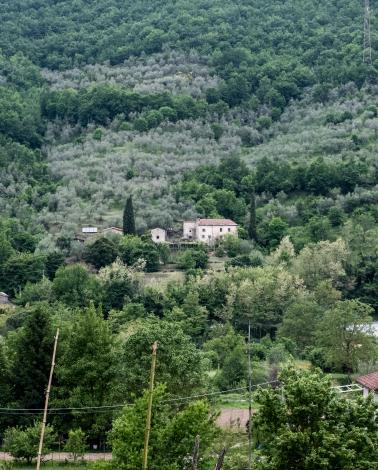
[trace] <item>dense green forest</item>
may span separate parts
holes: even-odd
[[[86,450],[109,449],[114,460],[87,465],[94,470],[132,469],[141,468],[152,344],[158,342],[156,377],[148,469],[193,469],[195,436],[200,435],[200,470],[211,470],[225,451],[224,470],[248,469],[248,433],[252,435],[253,467],[261,470],[306,469],[374,470],[378,465],[376,403],[353,394],[342,398],[336,388],[378,368],[378,343],[373,321],[378,313],[378,44],[376,5],[371,4],[372,61],[363,61],[363,5],[361,1],[259,0],[126,1],[114,0],[2,0],[0,4],[0,288],[11,302],[0,306],[0,444],[18,460],[30,463],[36,457],[41,417],[56,329],[60,334],[44,450],[66,450],[75,462]],[[149,230],[157,226],[178,234],[184,220],[199,217],[233,219],[238,225],[238,237],[228,235],[211,247],[194,243],[182,249],[152,242]],[[247,407],[249,384],[253,390],[253,418],[248,431],[244,423],[231,432],[219,425],[218,414],[230,407]],[[98,227],[99,234],[83,239],[81,227]],[[101,233],[108,227],[123,227],[123,233]]]

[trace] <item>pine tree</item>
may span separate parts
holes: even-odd
[[[135,225],[134,211],[133,207],[132,196],[128,196],[130,197],[127,199],[123,215],[123,232],[125,235],[129,234],[134,236],[136,232]]]
[[[12,384],[12,397],[16,405],[28,408],[41,408],[44,404],[45,390],[47,385],[53,347],[53,333],[49,313],[45,306],[40,305],[28,315],[27,319],[23,327],[17,331],[16,335],[11,344],[12,352],[11,357],[10,376],[10,380]]]
[[[256,218],[256,207],[255,196],[255,192],[253,189],[250,196],[250,215],[248,229],[248,234],[250,239],[253,240],[257,240]]]
[[[65,325],[62,330],[62,337],[66,338],[65,344],[61,348],[59,362],[57,362],[56,373],[55,403],[58,407],[64,404],[76,407],[78,403],[84,406],[101,406],[110,402],[113,398],[113,392],[116,393],[115,383],[116,375],[116,351],[113,337],[108,324],[102,317],[101,312],[96,310],[93,305],[80,312],[77,319],[69,325]],[[65,418],[60,428],[66,430],[80,427],[89,437],[97,437],[104,434],[104,430],[109,428],[111,415],[87,415],[83,414]]]
[[[7,407],[11,400],[11,386],[10,382],[8,366],[5,354],[4,347],[2,342],[0,342],[0,407]],[[8,416],[0,416],[0,434],[2,434],[3,428],[3,423],[7,421]]]

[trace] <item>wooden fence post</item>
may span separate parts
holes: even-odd
[[[192,461],[191,470],[197,470],[199,458],[200,437],[198,434],[195,439],[195,443],[193,452]]]
[[[218,461],[217,462],[214,470],[221,470],[223,466],[224,462],[224,458],[226,453],[226,448],[223,448],[220,453],[218,457]]]

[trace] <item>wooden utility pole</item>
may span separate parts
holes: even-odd
[[[156,355],[157,351],[158,343],[155,341],[152,347],[152,356],[151,367],[150,380],[149,393],[147,414],[145,430],[144,446],[143,463],[142,469],[147,470],[148,466],[148,447],[151,427],[152,405],[153,399],[154,383],[156,363]]]
[[[218,457],[218,461],[217,462],[214,470],[221,470],[223,466],[224,462],[224,458],[226,453],[226,449],[224,448],[223,448],[220,453]]]
[[[36,470],[40,470],[42,452],[43,448],[44,437],[47,419],[48,408],[50,391],[51,389],[52,380],[55,364],[55,360],[58,340],[59,334],[59,327],[56,333],[54,344],[52,359],[49,378],[48,383],[45,399],[45,403],[41,431],[39,446],[37,459]]]
[[[251,358],[251,325],[249,320],[248,327],[248,381],[249,395],[248,399],[249,403],[248,410],[249,417],[248,426],[248,470],[251,470],[252,466],[252,381]]]
[[[199,458],[200,437],[199,434],[198,436],[197,434],[195,441],[194,449],[193,452],[192,461],[191,470],[197,470]]]

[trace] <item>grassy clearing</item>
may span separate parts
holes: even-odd
[[[144,286],[151,286],[160,288],[165,288],[169,283],[174,281],[179,282],[184,281],[185,273],[181,271],[174,271],[172,272],[164,272],[148,273],[144,273],[143,280]]]
[[[297,359],[299,360],[295,360],[294,363],[296,368],[299,369],[307,370],[311,368],[311,362],[307,360],[303,360]]]
[[[224,272],[225,268],[225,263],[226,259],[225,258],[221,258],[214,256],[210,256],[209,259],[209,269],[213,270],[217,272]]]
[[[248,403],[248,396],[246,393],[242,394],[238,394],[234,393],[236,394],[231,394],[223,395],[219,400],[218,404],[222,409],[233,408],[244,409],[248,409],[249,404]],[[252,402],[252,406],[254,407],[253,400]]]

